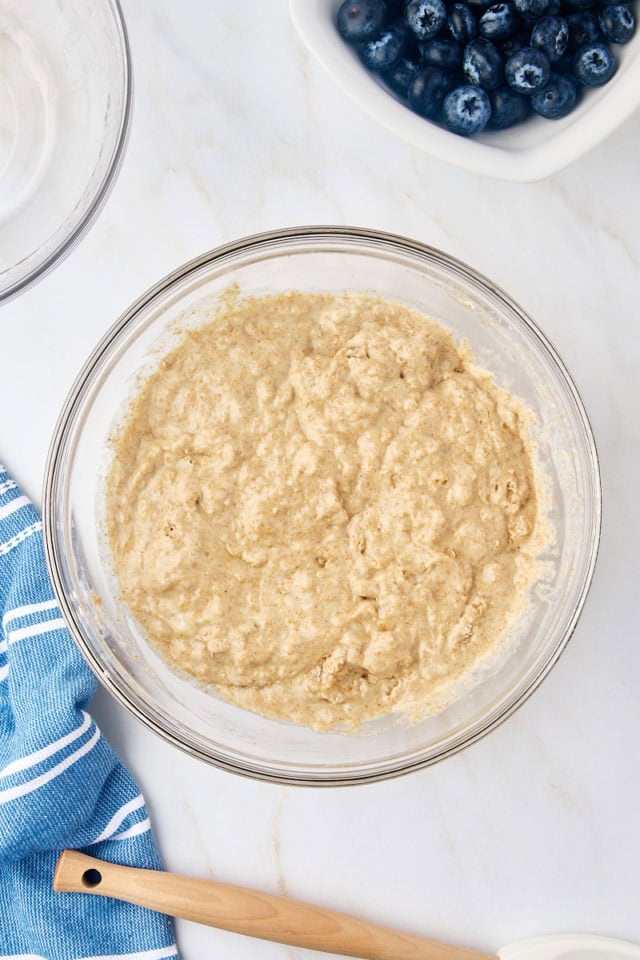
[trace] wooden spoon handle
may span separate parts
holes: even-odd
[[[65,850],[59,857],[52,884],[55,891],[87,893],[116,898],[148,908],[222,929],[289,945],[373,960],[495,960],[494,956],[429,940],[356,919],[347,915],[291,899],[212,881],[201,880],[164,872],[121,866],[102,861],[75,851]]]

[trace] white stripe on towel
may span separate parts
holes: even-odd
[[[6,766],[4,769],[0,770],[0,779],[8,776],[21,770],[27,769],[40,763],[41,761],[58,752],[83,735],[90,726],[92,721],[90,716],[84,711],[82,711],[84,720],[77,728],[66,735],[43,748],[24,757],[17,759]]]
[[[114,841],[118,841],[131,838],[147,832],[151,827],[149,818],[147,817],[146,819],[135,824],[130,828],[118,834],[114,835],[107,839]]]
[[[9,645],[29,637],[37,636],[67,628],[66,621],[62,618],[56,618],[56,619],[32,625],[26,627],[8,631],[8,638],[0,642],[0,654],[6,652]],[[4,680],[8,674],[10,665],[6,664],[0,671],[0,683]]]
[[[177,946],[174,944],[167,947],[143,951],[134,953],[111,955],[98,955],[89,957],[79,958],[79,960],[165,960],[165,958],[178,957]],[[0,960],[5,959],[0,957]]]
[[[42,521],[37,521],[24,529],[0,545],[0,555],[5,555],[33,534],[42,531]]]
[[[112,817],[100,835],[91,843],[98,843],[110,837],[129,814],[143,807],[145,802],[143,796],[140,794],[124,804]]]
[[[0,804],[7,802],[34,791],[45,784],[56,778],[79,760],[95,746],[100,736],[100,731],[96,724],[95,731],[91,738],[78,749],[48,771],[25,783],[0,791]]]
[[[16,497],[0,508],[0,520],[2,520],[30,503],[29,499],[25,495],[21,495]]]
[[[4,628],[12,620],[18,619],[32,614],[41,612],[58,607],[57,601],[54,598],[40,603],[26,605],[7,611],[3,617],[2,623]]]
[[[57,630],[66,629],[66,621],[62,618],[55,618],[55,619],[12,630],[8,630],[8,638],[0,642],[0,654],[6,651],[9,645],[24,639],[45,634]]]
[[[64,619],[60,617],[55,619],[8,631],[8,638],[10,645],[23,639],[40,635],[60,629],[66,629],[66,623]]]
[[[5,480],[0,486],[0,495],[1,495],[8,491],[17,487],[17,483],[12,480]]]

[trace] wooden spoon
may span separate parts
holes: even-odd
[[[52,885],[55,891],[95,894],[122,900],[174,916],[245,935],[290,945],[372,960],[495,960],[495,956],[434,941],[357,919],[351,916],[291,899],[213,881],[196,879],[165,872],[121,866],[99,860],[76,851],[65,850],[58,859]]]

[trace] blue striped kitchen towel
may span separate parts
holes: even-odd
[[[85,709],[97,684],[66,628],[54,596],[45,565],[41,522],[37,511],[0,466],[0,960],[158,960],[178,957],[169,918],[107,898],[51,891],[56,859],[63,848],[81,849],[106,860],[149,868],[161,867],[144,801],[134,781]]]

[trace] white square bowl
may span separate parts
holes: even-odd
[[[290,0],[290,10],[293,23],[306,46],[344,91],[366,112],[388,129],[438,159],[480,174],[515,182],[528,182],[542,179],[558,171],[602,141],[640,104],[640,29],[628,45],[615,45],[614,52],[619,64],[617,72],[607,85],[586,91],[582,101],[572,113],[561,120],[552,121],[533,116],[521,125],[507,130],[484,133],[473,139],[460,137],[441,128],[414,113],[383,86],[377,78],[363,67],[353,49],[342,40],[335,27],[335,15],[341,0]]]

